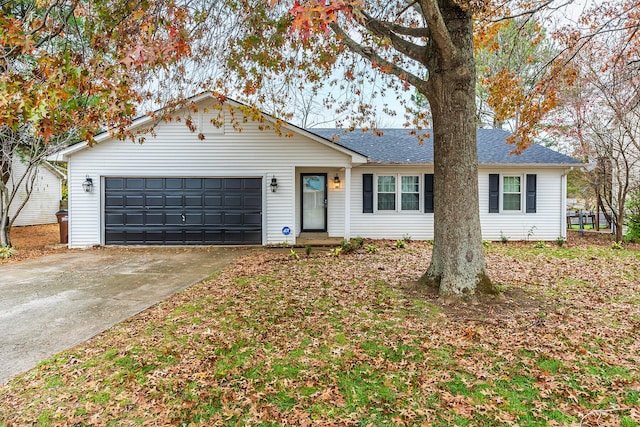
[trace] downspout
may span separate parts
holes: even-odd
[[[350,195],[351,189],[351,166],[349,165],[345,167],[344,188],[344,198],[345,196],[344,205],[344,239],[348,241],[351,237],[350,235],[351,215],[351,199]]]
[[[570,167],[569,169],[565,169],[564,173],[561,176],[561,198],[560,202],[561,208],[561,216],[560,220],[561,228],[561,232],[560,236],[566,240],[567,236],[567,228],[566,224],[567,218],[566,212],[567,186],[567,176],[575,167]]]

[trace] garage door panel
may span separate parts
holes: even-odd
[[[170,207],[182,207],[183,205],[183,196],[179,195],[169,195],[165,196],[165,206]]]
[[[120,190],[124,189],[124,179],[122,178],[107,178],[105,184],[105,188],[109,190]]]
[[[124,244],[125,242],[125,236],[124,231],[116,230],[110,230],[105,233],[105,237],[106,241],[112,242],[112,244]]]
[[[126,178],[125,183],[125,189],[130,190],[142,190],[144,187],[145,179],[143,178]]]
[[[223,214],[219,212],[215,213],[206,212],[205,215],[204,225],[209,226],[217,225],[221,224],[223,220],[223,218],[222,220]]]
[[[144,214],[141,212],[136,213],[130,212],[125,214],[125,216],[124,220],[128,227],[129,226],[137,226],[142,225],[145,223],[144,218]]]
[[[105,220],[106,224],[125,224],[124,215],[123,213],[112,212],[114,213],[109,213],[105,214]]]
[[[247,209],[261,209],[262,205],[262,199],[260,195],[256,195],[258,196],[246,196],[244,199],[244,208]]]
[[[214,208],[223,206],[222,203],[222,195],[206,195],[205,197],[205,201],[204,203],[206,208]]]
[[[158,212],[147,212],[145,215],[145,222],[147,226],[162,226],[165,222],[164,217],[164,213]]]
[[[183,187],[183,179],[181,178],[166,178],[165,183],[165,188],[170,190],[173,189],[182,189]]]
[[[108,208],[120,208],[124,207],[124,197],[120,195],[109,195],[105,197],[105,206]]]
[[[223,188],[226,190],[238,190],[242,188],[243,180],[242,178],[227,178],[223,180]]]
[[[203,242],[203,231],[201,230],[191,230],[189,231],[185,231],[185,241],[189,243],[195,244],[199,244]]]
[[[178,230],[179,231],[168,230],[165,234],[165,239],[167,242],[174,243],[182,243],[184,240],[184,236],[183,232]]]
[[[146,178],[145,183],[145,188],[149,190],[162,190],[164,186],[164,179],[162,178]]]
[[[147,244],[160,244],[164,243],[164,232],[159,230],[147,230],[146,233],[145,240]]]
[[[252,193],[260,194],[262,190],[262,180],[258,179],[254,179],[248,178],[250,179],[245,179],[244,184],[244,188],[247,190],[257,190]]]
[[[224,239],[223,238],[223,231],[221,230],[206,230],[204,233],[204,243],[207,244],[221,244],[225,243]]]
[[[242,225],[243,221],[243,214],[241,213],[236,213],[227,212],[224,216],[224,224],[233,226]]]
[[[211,190],[216,189],[220,190],[224,188],[222,184],[223,180],[222,178],[206,178],[205,181],[205,189]]]
[[[244,231],[243,237],[242,239],[243,241],[260,242],[262,239],[262,234],[261,230],[257,230],[255,231]]]
[[[203,187],[203,179],[201,178],[185,178],[185,189],[202,189]]]
[[[165,224],[169,226],[182,226],[183,223],[182,218],[182,213],[168,212],[165,215]]]
[[[241,207],[242,205],[242,196],[233,194],[223,195],[223,203],[224,207],[230,208],[237,207]]]
[[[128,195],[124,197],[124,207],[127,208],[140,208],[144,206],[144,197],[141,193],[140,195]]]
[[[185,214],[183,224],[186,226],[192,226],[194,225],[199,226],[204,224],[203,217],[205,216],[201,213],[194,213],[190,212]]]
[[[148,194],[146,195],[145,196],[145,206],[150,208],[159,207],[163,207],[164,205],[164,195]]]
[[[105,178],[105,244],[262,244],[262,178]]]
[[[262,215],[258,212],[254,213],[250,213],[244,214],[243,219],[243,223],[249,225],[260,226],[262,223]]]
[[[201,195],[187,195],[184,200],[185,202],[185,206],[188,207],[202,207],[203,205],[203,196]]]

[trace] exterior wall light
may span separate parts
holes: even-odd
[[[271,190],[271,191],[275,193],[278,187],[278,183],[276,178],[274,175],[271,180],[270,186]]]
[[[93,180],[87,175],[85,180],[82,184],[84,191],[88,193],[92,191],[93,187]]]
[[[336,174],[333,181],[335,190],[340,188],[340,184],[341,182],[339,177],[338,174]]]

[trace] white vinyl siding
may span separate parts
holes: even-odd
[[[419,183],[424,173],[434,173],[431,167],[390,166],[381,166],[375,167],[367,166],[353,167],[351,174],[351,212],[350,233],[352,237],[358,236],[379,239],[400,239],[407,235],[416,240],[433,240],[433,214],[426,214],[418,210],[387,212],[363,213],[363,174],[374,174],[374,192],[377,192],[377,185],[376,176],[396,176],[396,184],[404,176],[418,178]],[[422,185],[420,185],[419,201],[424,197]],[[374,201],[374,207],[378,204]]]
[[[499,241],[501,231],[512,240],[553,240],[565,234],[564,202],[563,187],[566,183],[563,168],[516,168],[490,169],[481,167],[479,171],[479,192],[480,214],[483,240]],[[399,212],[395,214],[379,214],[363,213],[362,196],[363,174],[369,173],[375,176],[392,175],[401,168],[401,176],[419,176],[434,172],[429,166],[422,168],[406,166],[381,166],[377,167],[363,166],[352,169],[351,225],[351,236],[359,236],[380,239],[399,239],[406,235],[416,240],[433,240],[434,215],[416,211]],[[505,176],[522,176],[521,189],[524,193],[524,181],[526,174],[537,174],[537,206],[536,213],[525,213],[523,200],[521,212],[506,214],[488,214],[489,173]],[[421,187],[420,199],[424,197]],[[530,231],[534,232],[529,236]]]
[[[293,230],[299,230],[297,180],[296,166],[319,172],[329,169],[332,173],[350,165],[350,156],[296,133],[289,137],[277,135],[273,129],[261,130],[258,122],[241,123],[242,131],[235,131],[228,117],[223,134],[218,127],[210,126],[208,132],[203,132],[204,140],[199,139],[198,133],[189,132],[183,121],[164,122],[155,129],[156,137],[149,136],[143,144],[109,139],[71,155],[69,161],[69,173],[70,247],[85,247],[103,243],[102,194],[103,178],[123,176],[157,177],[261,177],[263,181],[263,244],[294,243],[295,235],[284,236],[282,230],[285,226]],[[93,178],[94,188],[92,193],[82,192],[82,184],[87,174]],[[273,176],[277,177],[278,187],[277,192],[271,192],[269,185]],[[330,210],[329,215],[337,215],[337,221],[344,221],[344,213]],[[334,196],[330,191],[329,202],[341,203]],[[336,218],[329,217],[329,226],[335,225]],[[217,110],[209,113],[217,117]]]
[[[19,213],[13,225],[16,226],[23,226],[56,223],[57,219],[55,214],[59,209],[62,192],[62,176],[51,170],[49,166],[43,164],[39,166],[30,197],[23,209]],[[18,208],[26,198],[25,179],[17,193],[16,198],[12,201],[9,212],[9,215],[12,219],[16,214]],[[13,162],[13,168],[11,178],[9,185],[20,180],[26,171],[26,167],[16,155]]]
[[[564,192],[563,187],[566,183],[564,176],[564,169],[558,168],[520,168],[512,167],[500,169],[487,169],[481,168],[479,172],[479,189],[480,215],[483,239],[496,241],[500,240],[502,234],[512,240],[553,240],[565,234],[566,220],[564,216],[565,206]],[[524,194],[521,198],[521,211],[506,211],[502,210],[500,214],[488,213],[489,207],[489,174],[500,174],[502,183],[504,177],[516,176],[521,177],[520,183],[521,193],[525,192],[525,178],[527,174],[536,174],[536,213],[526,213]],[[503,190],[501,186],[500,197],[503,198]],[[503,203],[500,199],[500,207],[503,208]]]

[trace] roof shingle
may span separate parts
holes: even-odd
[[[427,135],[422,145],[419,144],[416,136],[411,134],[411,129],[381,129],[383,136],[378,136],[370,132],[364,132],[357,130],[346,132],[340,129],[317,129],[313,128],[306,130],[329,140],[336,136],[335,143],[363,155],[367,156],[372,163],[395,164],[418,163],[433,163],[433,138],[431,130],[417,131]],[[510,132],[498,129],[477,129],[478,164],[525,164],[578,165],[580,161],[550,149],[538,144],[533,144],[517,156],[509,153],[516,147],[505,142]]]

